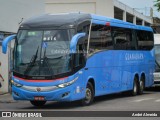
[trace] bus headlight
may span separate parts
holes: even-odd
[[[22,87],[24,85],[14,82],[16,81],[11,80],[11,84],[17,87]]]
[[[61,88],[62,88],[72,85],[78,78],[77,76],[76,78],[69,82],[61,84],[56,87]]]

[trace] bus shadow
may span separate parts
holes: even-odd
[[[45,110],[48,109],[46,110],[50,109],[55,110],[59,110],[66,109],[64,110],[70,109],[74,109],[74,108],[76,109],[80,107],[83,107],[80,103],[79,101],[74,101],[76,102],[47,102],[47,104],[41,107],[37,107],[31,106],[33,107],[22,108],[25,109],[36,109],[43,110],[41,109]],[[125,93],[111,94],[102,96],[96,97],[95,98],[93,105],[99,104],[103,102],[109,101],[117,99],[126,98],[134,97],[135,96],[131,96],[128,92],[123,92]],[[153,94],[155,93],[146,92],[142,95],[141,96],[149,94]],[[84,107],[86,107],[85,105]]]
[[[95,98],[95,100],[94,104],[99,104],[97,103],[102,102],[116,99],[127,98],[132,98],[133,97],[134,98],[136,96],[132,96],[129,92],[121,92],[123,93],[112,94],[101,96]],[[155,87],[146,88],[143,94],[141,95],[136,95],[138,96],[136,97],[145,95],[154,94],[156,92],[160,92],[160,86],[153,86]]]
[[[41,110],[44,109],[42,110],[49,109],[53,109],[51,110],[60,109],[58,110],[63,109],[67,109],[65,110],[70,109],[72,109],[77,108],[82,106],[78,103],[80,102],[75,101],[73,102],[47,102],[46,105],[45,105],[41,107],[37,107],[31,106],[33,107],[22,108],[25,109],[37,109]]]
[[[160,85],[158,86],[158,85],[150,88],[146,88],[145,91],[150,92],[160,92]]]
[[[121,92],[123,93],[112,94],[101,96],[95,98],[95,100],[94,104],[99,104],[100,102],[104,102],[118,99],[127,98],[133,98],[136,96],[132,96],[129,92]],[[139,96],[140,96],[152,94],[153,93],[145,92],[141,95],[136,95]]]

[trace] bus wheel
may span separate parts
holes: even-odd
[[[86,106],[92,104],[94,97],[94,91],[93,86],[89,81],[86,88],[85,98],[81,101],[83,106]]]
[[[45,105],[46,101],[30,101],[32,105],[39,107]]]
[[[139,95],[143,94],[144,88],[144,80],[142,80],[144,79],[140,80],[139,87],[138,94],[141,94]]]
[[[138,81],[136,77],[134,79],[133,88],[131,92],[131,93],[132,96],[136,96],[138,92],[138,82],[136,81]]]

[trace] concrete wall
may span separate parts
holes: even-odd
[[[114,17],[116,13],[117,15],[119,12],[120,11],[114,12],[114,7],[116,7],[123,11],[123,15],[121,16],[125,22],[127,20],[129,16],[128,17],[127,13],[133,16],[132,20],[136,25],[136,18],[142,20],[142,22],[143,26],[145,22],[150,23],[152,23],[152,18],[144,15],[138,12],[132,8],[122,3],[117,0],[45,0],[45,11],[48,13],[53,13],[57,14],[58,13],[75,12],[79,12],[94,13],[100,15],[111,17]]]
[[[3,83],[0,79],[1,85],[2,83],[2,88],[0,88],[0,92],[8,92],[8,77],[9,79],[8,72],[8,66],[9,68],[8,64],[9,66],[8,61],[9,63],[8,59],[9,51],[8,53],[4,55],[3,53],[2,55],[2,48],[0,45],[0,63],[1,61],[0,73],[4,79],[4,81]]]
[[[118,8],[119,8],[119,9],[124,11],[123,20],[126,21],[126,18],[129,16],[126,16],[126,13],[128,13],[133,16],[133,21],[135,25],[136,23],[136,18],[139,19],[141,19],[143,23],[144,26],[144,22],[146,22],[152,24],[153,22],[151,17],[147,16],[144,15],[132,8],[117,0],[113,0],[114,6]]]
[[[16,33],[19,26],[20,21],[21,23],[22,18],[26,19],[32,16],[44,13],[44,0],[0,0],[0,31],[12,32]]]
[[[110,17],[114,17],[114,13],[113,0],[45,0],[45,11],[48,13],[53,13],[57,14],[58,13],[75,12],[81,12],[92,13],[96,14]]]
[[[0,31],[5,32],[11,32],[16,33],[18,29],[20,23],[23,17],[24,20],[29,18],[33,16],[45,13],[45,7],[44,0],[0,0]],[[8,49],[8,53],[4,55],[3,53],[2,55],[2,46],[0,46],[0,61],[2,64],[2,66],[0,68],[0,73],[3,77],[5,80],[2,84],[2,86],[4,87],[0,88],[0,92],[8,92],[9,74],[8,75],[9,69],[9,65],[10,60],[9,59],[10,53],[10,49]],[[13,45],[12,46],[13,48]]]

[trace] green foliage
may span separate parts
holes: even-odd
[[[154,6],[157,7],[157,11],[160,11],[160,0],[156,0]]]

